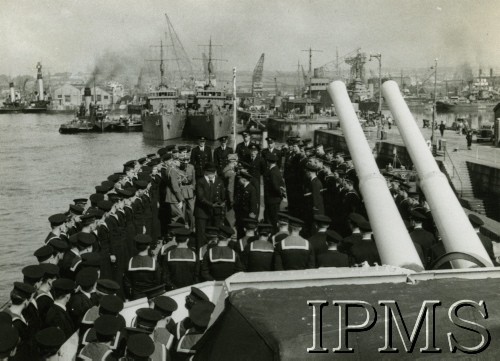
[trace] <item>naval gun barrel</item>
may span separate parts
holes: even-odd
[[[445,249],[448,253],[453,252],[465,253],[475,257],[488,266],[493,266],[489,256],[469,221],[458,200],[451,188],[446,177],[440,170],[424,139],[424,138],[407,105],[402,98],[398,85],[393,81],[386,81],[382,87],[383,93],[395,120],[405,145],[416,168],[420,181],[420,186],[430,207],[434,220],[442,238]],[[467,268],[476,266],[471,262],[460,259],[452,262],[454,268]]]
[[[423,265],[387,186],[387,182],[380,172],[364,134],[349,97],[344,83],[340,81],[334,81],[328,87],[328,91],[334,103],[340,122],[359,180],[359,187],[362,194],[375,239],[376,244],[382,263],[420,271],[424,269]]]

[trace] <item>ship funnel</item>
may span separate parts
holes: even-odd
[[[91,95],[91,91],[90,87],[85,87],[84,92],[85,105],[86,113],[89,114],[90,114]]]
[[[493,77],[493,68],[490,68],[490,77]]]
[[[15,102],[15,98],[14,83],[12,82],[9,83],[10,91],[10,98],[11,102]]]
[[[451,188],[445,175],[441,172],[424,139],[407,105],[402,98],[398,85],[393,81],[386,81],[382,86],[383,93],[395,120],[406,147],[415,166],[420,180],[420,187],[425,195],[437,227],[442,238],[446,253],[455,252],[464,253],[472,256],[479,260],[489,267],[493,266],[489,256],[469,221],[458,200]],[[474,263],[463,260],[456,260],[452,262],[453,268],[466,268],[475,267]]]
[[[38,62],[37,65],[37,78],[39,90],[39,100],[42,101],[44,100],[44,94],[43,81],[42,70],[42,66],[40,62]]]
[[[366,139],[349,97],[344,83],[340,81],[334,81],[328,87],[328,91],[333,101],[340,120],[340,124],[359,179],[359,187],[362,194],[368,215],[374,234],[376,244],[382,263],[420,271],[424,269],[423,265],[410,237],[388,188],[385,178],[381,175],[372,153],[371,149]]]

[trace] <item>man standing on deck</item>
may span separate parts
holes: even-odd
[[[210,163],[205,165],[204,176],[197,180],[196,193],[196,200],[194,213],[196,226],[197,250],[199,250],[206,242],[205,230],[207,226],[214,226],[218,227],[221,223],[225,204],[225,190],[222,180],[216,176],[216,169],[214,165]]]
[[[224,136],[219,138],[220,146],[214,150],[214,162],[217,170],[217,174],[222,177],[224,168],[226,167],[229,162],[228,158],[229,154],[233,154],[233,149],[227,146],[228,136]]]
[[[205,165],[208,163],[212,163],[212,152],[210,147],[206,145],[206,138],[200,136],[198,146],[194,148],[191,152],[190,163],[194,165],[196,177],[197,179],[203,177]]]
[[[305,239],[301,237],[299,233],[304,225],[303,221],[294,217],[289,217],[289,222],[291,234],[280,242],[276,244],[275,251],[274,266],[274,270],[278,271],[283,270],[301,270],[315,267],[315,261],[314,252],[309,242]]]
[[[259,210],[258,206],[257,191],[251,183],[252,175],[244,171],[240,171],[239,176],[240,187],[237,195],[235,195],[235,202],[234,206],[237,234],[237,238],[239,239],[244,236],[244,220],[247,218],[257,219]]]
[[[246,159],[247,155],[251,152],[249,151],[250,141],[250,134],[246,131],[242,131],[241,133],[243,138],[242,142],[237,144],[235,151],[238,156],[239,159],[242,160]]]
[[[182,175],[179,169],[180,163],[179,159],[172,159],[172,165],[169,169],[167,174],[166,185],[165,202],[170,205],[171,217],[172,222],[176,222],[180,218],[184,217],[183,207],[184,203],[183,204],[184,199],[181,188],[181,183]]]
[[[277,158],[277,159],[276,163],[278,168],[282,168],[282,154],[280,150],[275,147],[275,142],[274,138],[270,137],[267,137],[266,140],[268,144],[268,148],[263,149],[261,153],[262,157],[266,160],[268,154],[274,154]]]
[[[265,207],[264,214],[264,218],[272,227],[272,235],[277,231],[278,215],[282,199],[284,198],[285,188],[284,182],[280,171],[277,165],[278,157],[274,154],[269,152],[266,156],[266,160],[268,168],[267,172],[264,175],[264,201]]]

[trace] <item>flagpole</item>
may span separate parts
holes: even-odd
[[[237,107],[236,86],[236,67],[233,67],[233,149],[235,152],[236,148],[236,127],[237,111]]]

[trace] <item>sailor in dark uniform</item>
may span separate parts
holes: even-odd
[[[224,280],[233,274],[243,271],[243,267],[237,253],[228,246],[229,239],[234,233],[233,229],[227,226],[220,226],[219,240],[217,246],[209,249],[205,256],[202,264],[201,275],[204,280]]]
[[[89,309],[95,305],[94,300],[92,297],[92,293],[96,284],[98,277],[98,273],[96,269],[92,268],[85,268],[78,272],[75,279],[76,283],[79,287],[77,292],[72,295],[67,305],[67,308],[75,325],[80,325],[82,318]]]
[[[257,229],[258,235],[258,239],[247,244],[242,255],[242,261],[245,268],[246,272],[257,272],[272,271],[273,269],[274,247],[270,239],[273,227],[269,224],[259,224]]]
[[[316,264],[318,257],[321,253],[325,253],[328,247],[326,237],[327,237],[326,232],[328,228],[331,223],[331,219],[327,216],[319,214],[314,215],[314,223],[315,221],[317,231],[307,239],[312,247],[315,254],[316,260]]]
[[[149,308],[141,308],[136,311],[137,316],[131,325],[137,329],[141,330],[146,334],[153,340],[154,344],[154,351],[151,356],[150,361],[167,361],[167,354],[166,345],[161,342],[162,340],[155,339],[154,331],[157,327],[157,323],[162,319],[161,313],[153,309]]]
[[[120,358],[120,361],[134,361],[151,360],[150,356],[152,356],[155,350],[155,345],[152,339],[147,334],[141,333],[137,333],[127,336],[127,344],[125,356],[126,357]]]
[[[372,230],[370,225],[368,221],[364,222],[359,222],[358,225],[362,234],[362,239],[351,247],[351,252],[354,264],[360,264],[366,262],[371,266],[375,266],[375,264],[381,264],[380,257],[375,243],[372,238]]]
[[[351,250],[352,246],[362,240],[363,237],[358,225],[363,222],[366,222],[366,219],[361,215],[357,213],[352,213],[347,216],[349,228],[351,230],[351,234],[343,238],[340,242],[338,246],[339,251],[348,255],[351,256]]]
[[[249,154],[243,159],[248,165],[247,171],[253,176],[254,186],[257,191],[257,196],[258,204],[260,205],[261,182],[261,178],[265,173],[267,169],[265,160],[261,156],[259,153],[259,146],[253,142],[249,147],[250,154]]]
[[[153,309],[161,314],[162,318],[157,322],[155,330],[153,332],[153,339],[161,343],[165,346],[168,352],[172,348],[173,342],[175,338],[176,328],[175,322],[172,318],[172,313],[176,311],[178,307],[177,302],[170,297],[166,296],[158,296],[152,300],[153,304]]]
[[[22,313],[24,317],[28,324],[29,338],[33,339],[34,335],[41,327],[42,320],[41,319],[36,300],[33,296],[30,301]],[[45,273],[41,265],[31,265],[23,268],[22,270],[24,283],[30,285],[34,287],[37,292],[43,281],[42,280]]]
[[[246,159],[247,156],[250,152],[249,147],[251,142],[250,141],[251,138],[249,133],[247,131],[243,131],[241,132],[243,139],[243,141],[237,144],[235,151],[238,156],[240,160]]]
[[[68,339],[75,332],[76,328],[66,307],[67,304],[75,287],[75,282],[69,279],[62,278],[54,281],[53,286],[54,303],[49,309],[45,318],[44,326],[49,327],[51,326],[60,328],[65,333],[65,339]]]
[[[90,308],[85,314],[80,325],[80,334],[84,336],[81,337],[83,345],[95,341],[95,331],[93,328],[96,320],[103,315],[110,315],[118,319],[120,325],[120,329],[123,329],[126,325],[125,319],[120,313],[123,309],[124,305],[123,301],[116,295],[104,295],[99,300],[99,304]]]
[[[11,316],[11,323],[17,330],[20,338],[21,344],[30,347],[30,341],[29,337],[30,335],[28,323],[23,314],[24,309],[27,307],[35,293],[35,288],[28,284],[20,282],[14,282],[14,287],[10,294],[11,305],[3,311]]]
[[[204,292],[199,289],[195,287],[191,287],[191,292],[185,298],[185,307],[188,311],[194,307],[198,303],[204,301],[209,301],[208,296]],[[184,334],[185,334],[187,330],[193,326],[191,319],[188,317],[186,317],[175,325],[175,336],[178,341]]]
[[[172,357],[172,361],[184,361],[191,360],[196,351],[195,347],[197,343],[201,338],[207,329],[212,314],[215,306],[211,301],[201,301],[189,310],[189,317],[191,321],[192,327],[189,328],[181,338],[177,340]]]
[[[228,155],[233,153],[233,149],[227,146],[228,136],[224,136],[219,138],[220,146],[214,150],[214,161],[217,171],[218,175],[222,177],[224,168],[229,164]]]
[[[12,360],[11,356],[15,356],[17,353],[17,349],[19,341],[19,332],[10,322],[0,323],[0,333],[2,336],[2,340],[0,344],[0,360]]]
[[[59,356],[58,354],[59,350],[65,341],[65,336],[63,331],[56,327],[48,327],[38,332],[35,336],[36,348],[37,350],[36,354],[41,360],[50,361],[59,361]],[[32,359],[36,355],[31,355]],[[35,357],[35,359],[39,359]]]
[[[119,337],[119,332],[121,325],[119,321],[116,317],[109,315],[102,315],[95,321],[94,326],[96,340],[85,345],[78,355],[82,360],[106,360],[112,356],[116,338]]]
[[[314,252],[309,242],[300,236],[300,232],[304,224],[303,220],[293,217],[289,217],[290,235],[277,244],[275,248],[274,270],[301,270],[315,267],[315,263]]]
[[[338,244],[343,240],[342,236],[336,232],[332,230],[328,230],[326,233],[326,240],[328,247],[326,251],[321,253],[317,256],[316,267],[349,267],[350,265],[349,256],[343,253],[339,252],[337,248]]]
[[[134,300],[145,296],[146,292],[150,289],[155,287],[161,284],[161,270],[155,259],[149,255],[149,251],[152,240],[150,236],[146,235],[137,235],[135,239],[136,243],[136,247],[139,253],[128,261],[128,267],[124,279],[124,290],[129,299]]]
[[[206,232],[207,244],[206,244],[199,249],[198,254],[198,262],[200,265],[205,255],[208,250],[209,249],[217,245],[218,239],[219,229],[216,227],[209,226],[211,227],[206,227]],[[197,273],[199,273],[200,267],[201,266],[198,266]]]
[[[430,265],[431,259],[431,253],[432,247],[436,244],[436,240],[433,234],[423,229],[422,224],[427,217],[416,209],[410,212],[410,218],[413,224],[413,230],[409,233],[412,241],[420,246],[422,250],[424,259],[423,262],[424,266]]]
[[[244,225],[244,230],[245,232],[244,236],[239,239],[233,239],[229,242],[229,246],[234,250],[240,255],[242,254],[247,244],[254,240],[258,239],[258,235],[256,235],[256,230],[259,222],[255,219],[249,218],[245,218],[247,219],[243,219]]]
[[[268,144],[268,147],[263,149],[261,153],[261,155],[266,161],[268,154],[271,154],[275,155],[277,159],[276,162],[277,167],[280,168],[282,167],[282,154],[280,150],[275,147],[275,139],[271,137],[267,137],[266,140]]]
[[[283,212],[278,212],[278,231],[274,234],[271,237],[272,242],[273,246],[280,242],[285,238],[289,236],[289,222],[288,220],[289,216],[287,213]]]
[[[277,230],[278,214],[283,197],[284,199],[285,190],[285,186],[283,178],[277,165],[278,157],[270,151],[266,156],[266,161],[268,166],[268,170],[264,175],[264,202],[265,206],[264,213],[264,217],[265,221],[272,225],[274,234]]]
[[[235,196],[235,202],[234,206],[237,235],[238,239],[244,236],[244,219],[249,218],[257,219],[259,211],[258,206],[257,190],[255,188],[251,183],[252,175],[246,172],[242,171],[239,174],[239,181],[240,185],[238,193]]]
[[[162,268],[163,278],[169,288],[174,289],[185,287],[196,283],[197,279],[196,270],[197,260],[196,253],[188,247],[188,242],[191,231],[185,228],[181,228],[174,231],[177,247],[169,250],[163,260]]]
[[[212,152],[210,147],[205,145],[206,141],[206,137],[200,137],[199,140],[198,146],[191,151],[190,162],[195,168],[196,179],[197,178],[203,177],[204,173],[205,165],[208,163],[212,163]]]
[[[363,214],[364,212],[359,194],[354,190],[353,182],[349,179],[344,179],[344,187],[346,191],[342,201],[342,210],[344,215],[347,216],[352,212]]]
[[[92,234],[88,233],[80,232],[70,237],[70,242],[74,242],[69,250],[65,252],[64,256],[59,265],[60,269],[60,275],[65,278],[74,279],[81,265],[81,253],[90,252],[95,241],[96,241],[96,237]]]
[[[480,230],[481,226],[485,225],[484,224],[484,221],[478,216],[474,214],[469,214],[468,217],[469,220],[484,247],[490,257],[491,260],[496,266],[497,264],[494,253],[492,240],[488,237],[482,234]]]
[[[68,218],[67,214],[62,213],[58,213],[49,217],[50,226],[52,229],[45,239],[45,244],[49,243],[50,240],[54,238],[58,238],[61,234],[61,228]]]
[[[39,288],[36,297],[36,301],[38,310],[41,320],[44,320],[46,313],[50,307],[53,303],[53,297],[51,291],[52,287],[52,283],[58,278],[59,274],[59,267],[53,264],[41,264],[41,266],[44,271],[44,275],[42,279],[42,283]]]

